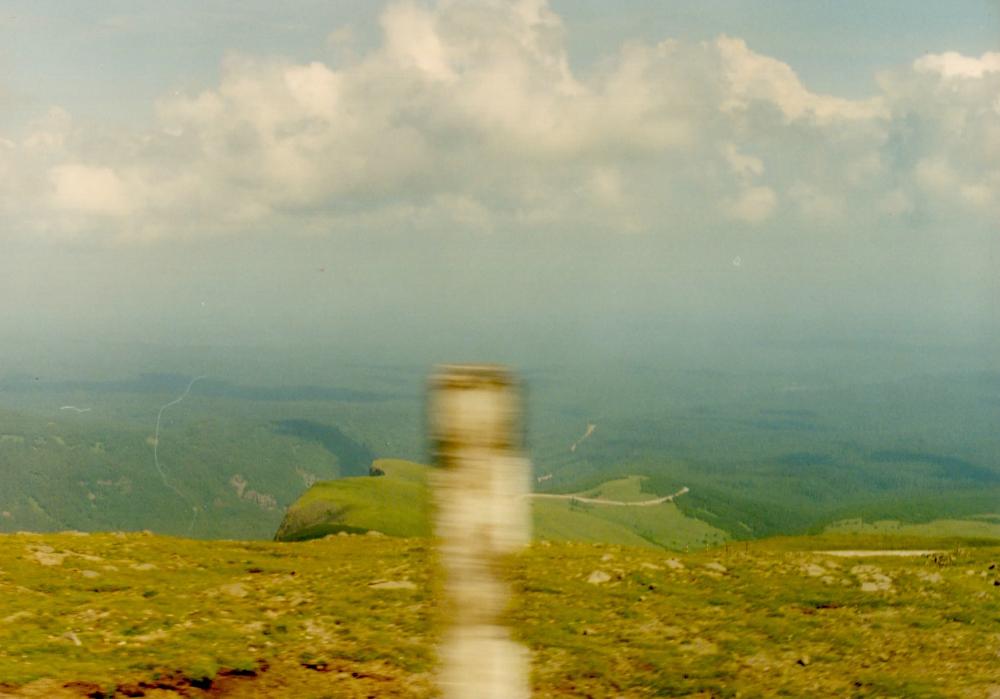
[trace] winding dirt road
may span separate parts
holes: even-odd
[[[685,486],[673,494],[650,500],[638,501],[623,501],[584,497],[576,494],[565,494],[531,493],[526,495],[526,497],[535,498],[550,499],[573,500],[584,503],[600,505],[616,506],[649,507],[659,505],[673,500],[674,498],[689,492],[689,488]]]

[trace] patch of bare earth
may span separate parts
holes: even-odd
[[[349,699],[428,696],[433,695],[432,678],[429,674],[401,673],[399,669],[380,662],[359,662],[351,660],[338,660],[313,664],[307,664],[285,661],[247,671],[222,670],[212,679],[195,679],[176,673],[139,681],[121,683],[112,689],[88,682],[63,682],[52,679],[40,679],[22,686],[0,685],[0,699],[118,699],[126,697],[144,697],[148,699],[165,699],[175,697],[202,699],[225,697],[233,699],[274,698],[321,696]]]

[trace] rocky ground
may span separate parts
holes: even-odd
[[[854,697],[1000,697],[1000,547],[920,545],[937,551],[911,556],[841,556],[802,549],[872,549],[872,540],[828,539],[739,545],[689,555],[602,545],[538,543],[511,563],[509,573],[515,593],[510,616],[518,638],[532,650],[534,696]],[[438,622],[432,552],[428,541],[342,535],[298,544],[195,541],[137,534],[18,534],[0,536],[0,697],[394,697],[432,696]]]

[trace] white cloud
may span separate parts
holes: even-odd
[[[810,118],[823,122],[841,119],[868,119],[884,116],[885,110],[881,100],[877,98],[859,101],[812,93],[802,84],[790,66],[778,60],[755,53],[748,48],[743,40],[727,37],[721,37],[715,42],[721,61],[727,94],[721,108],[728,111],[742,111],[754,104],[764,104],[778,108],[787,120]]]
[[[51,107],[39,118],[34,120],[30,125],[27,133],[22,142],[25,149],[38,153],[57,153],[64,148],[73,127],[71,115],[65,110],[59,107]]]
[[[124,216],[130,212],[132,205],[124,184],[114,171],[105,167],[94,167],[78,164],[64,164],[55,167],[49,172],[53,188],[53,206],[59,209],[66,209],[83,213],[112,216]]]
[[[443,0],[434,6],[407,1],[390,5],[381,16],[382,45],[337,66],[232,55],[225,60],[218,85],[197,94],[169,93],[157,104],[155,124],[135,124],[119,133],[97,133],[55,107],[0,148],[0,211],[25,232],[106,231],[121,239],[259,230],[352,231],[389,226],[420,231],[525,229],[667,231],[676,236],[697,226],[829,225],[846,217],[873,222],[915,212],[946,217],[1000,215],[1000,53],[973,58],[951,53],[923,56],[907,69],[880,76],[880,94],[861,100],[813,93],[789,65],[755,52],[740,39],[725,37],[706,42],[627,43],[584,76],[570,69],[562,21],[540,0]],[[337,46],[353,44],[350,31],[330,35]]]
[[[451,81],[455,79],[456,75],[449,63],[448,49],[438,34],[434,13],[409,1],[390,6],[382,15],[381,22],[385,37],[385,49],[400,66],[407,68],[414,68],[423,75],[433,80]]]
[[[986,52],[979,58],[965,56],[956,52],[947,52],[940,54],[928,54],[914,61],[914,69],[919,72],[925,72],[936,73],[946,78],[982,78],[986,73],[1000,72],[1000,52]]]
[[[777,197],[774,191],[768,187],[762,186],[756,186],[743,189],[736,198],[728,203],[728,215],[737,220],[753,224],[757,224],[768,218],[774,211],[777,204]]]

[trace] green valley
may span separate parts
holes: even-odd
[[[576,499],[534,498],[535,528],[539,536],[662,546],[677,550],[783,534],[817,533],[846,520],[895,521],[933,533],[957,531],[944,521],[979,522],[968,532],[994,532],[982,524],[1000,502],[1000,445],[996,434],[998,374],[986,372],[908,375],[839,382],[803,371],[737,373],[624,364],[605,366],[602,373],[544,365],[524,371],[530,386],[528,417],[529,450],[539,495],[604,493],[600,497],[655,499],[689,488],[687,493],[657,508],[613,508]],[[35,375],[27,371],[0,376],[0,531],[135,530],[205,538],[271,539],[289,512],[302,515],[301,504],[325,491],[337,494],[349,508],[343,526],[405,534],[427,531],[422,487],[412,479],[391,495],[386,485],[334,485],[341,477],[362,479],[375,459],[424,460],[421,391],[427,367],[356,362],[329,365],[324,357],[248,358],[234,352],[198,358],[205,374],[178,403],[193,376],[180,373],[122,373],[123,368]],[[191,351],[155,358],[168,369],[193,362]],[[882,411],[897,404],[907,410],[887,416]],[[158,442],[153,430],[162,408]]]

